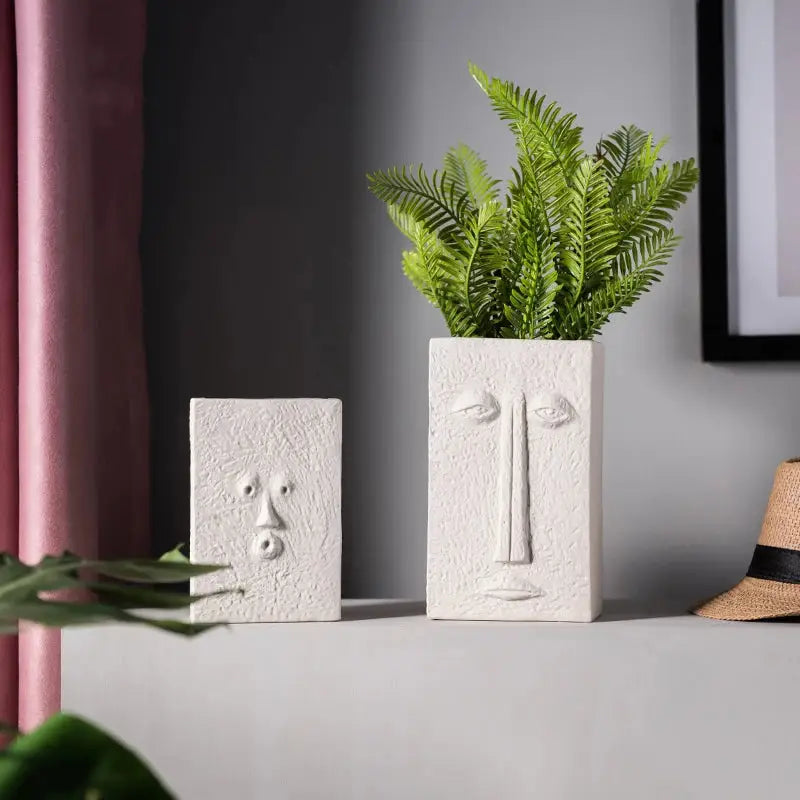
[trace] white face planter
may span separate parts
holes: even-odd
[[[340,619],[341,576],[341,404],[339,400],[295,399],[289,400],[193,399],[191,403],[192,497],[191,558],[195,561],[231,564],[231,569],[192,580],[192,592],[203,593],[238,585],[246,590],[244,596],[222,595],[197,602],[191,607],[193,621],[226,620],[236,622],[331,620]]]
[[[547,341],[451,338],[431,340],[430,357],[429,504],[427,607],[429,617],[450,619],[591,621],[600,613],[602,409],[603,358],[601,345],[584,341]]]

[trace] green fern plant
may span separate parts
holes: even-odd
[[[442,169],[428,174],[421,165],[389,169],[368,175],[370,190],[387,205],[390,218],[414,246],[403,254],[403,268],[411,283],[442,313],[452,336],[497,338],[592,339],[613,313],[623,312],[663,276],[661,271],[680,241],[669,223],[698,181],[698,171],[693,158],[667,165],[658,157],[666,140],[655,141],[651,134],[629,124],[601,139],[592,155],[585,153],[577,118],[541,94],[489,76],[470,63],[470,72],[515,136],[518,157],[504,199],[500,199],[500,182],[488,176],[486,161],[463,143],[448,150]]]

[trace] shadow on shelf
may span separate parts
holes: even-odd
[[[671,603],[656,604],[639,599],[614,598],[605,600],[602,614],[595,622],[611,622],[642,619],[650,619],[685,616],[690,613],[686,607],[675,602]]]
[[[425,601],[413,601],[399,600],[397,601],[382,601],[366,602],[355,605],[345,605],[342,610],[342,621],[352,621],[401,617],[425,616]]]
[[[686,607],[675,602],[655,604],[641,599],[614,598],[605,600],[603,613],[595,622],[614,622],[631,620],[663,618],[684,616],[689,613]],[[424,617],[426,613],[425,602],[417,600],[382,600],[366,601],[345,603],[342,609],[342,621],[357,621],[418,616]]]

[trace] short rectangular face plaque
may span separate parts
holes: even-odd
[[[231,564],[231,569],[192,580],[192,593],[206,593],[238,585],[246,591],[243,595],[221,595],[200,600],[191,607],[192,621],[250,622],[336,620],[341,616],[341,401],[332,399],[196,399],[191,400],[191,557],[193,561]]]

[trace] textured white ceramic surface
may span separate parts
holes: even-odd
[[[333,399],[196,399],[191,400],[190,419],[191,449],[191,558],[199,562],[230,563],[231,569],[192,580],[192,592],[205,593],[237,585],[245,589],[245,595],[224,595],[201,600],[192,606],[193,621],[228,620],[234,622],[339,620],[341,604],[341,401]]]
[[[583,341],[546,341],[447,338],[430,340],[429,492],[427,607],[429,617],[447,619],[592,621],[601,611],[601,499],[603,352],[600,344]]]

